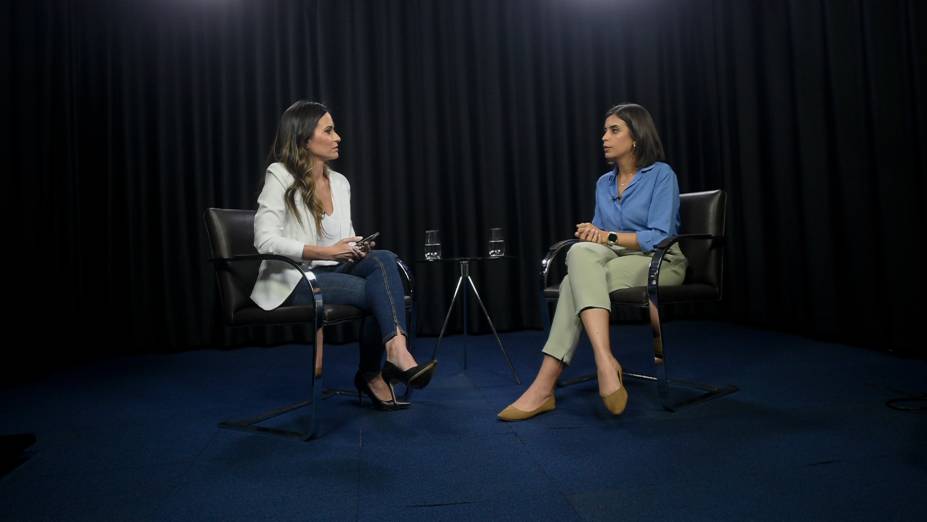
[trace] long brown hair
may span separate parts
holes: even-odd
[[[300,100],[294,103],[282,114],[275,137],[268,156],[268,163],[282,162],[294,177],[294,183],[286,190],[284,198],[287,208],[296,218],[299,223],[303,224],[301,215],[297,210],[295,200],[297,192],[313,217],[317,232],[321,237],[324,208],[316,193],[315,183],[311,175],[313,156],[306,147],[307,142],[311,140],[320,119],[330,111],[320,103]]]

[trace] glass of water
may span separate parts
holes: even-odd
[[[488,253],[489,257],[503,257],[505,254],[505,242],[502,228],[496,227],[498,228],[491,228],[490,231],[489,248]]]
[[[426,261],[432,261],[441,259],[442,252],[440,238],[440,234],[439,230],[425,230],[425,240],[424,253]]]

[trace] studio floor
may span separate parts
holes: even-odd
[[[200,351],[110,359],[65,370],[3,392],[0,433],[33,432],[37,438],[24,463],[0,479],[0,517],[4,520],[553,520],[924,520],[927,508],[927,414],[888,408],[886,401],[926,391],[927,361],[902,359],[880,352],[719,323],[680,321],[666,326],[668,369],[671,376],[740,387],[737,393],[673,413],[662,409],[653,383],[629,380],[630,405],[622,417],[610,417],[600,402],[594,381],[557,390],[557,410],[525,422],[503,423],[494,415],[521,393],[492,336],[449,337],[441,346],[438,371],[430,387],[413,395],[409,410],[382,413],[345,396],[321,402],[321,436],[309,443],[217,428],[218,420],[246,416],[307,397],[308,348],[299,346]],[[645,325],[615,326],[617,354],[627,370],[652,371],[649,330]],[[503,333],[502,338],[523,381],[529,381],[539,364],[542,331]],[[350,387],[357,356],[355,344],[327,348],[325,386]],[[594,367],[585,342],[567,376],[582,375]],[[421,360],[429,357],[435,338],[419,338],[415,353]],[[283,426],[299,423],[299,415],[274,421]]]

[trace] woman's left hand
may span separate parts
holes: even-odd
[[[574,236],[581,240],[599,243],[603,243],[604,242],[602,238],[605,237],[605,232],[590,223],[580,223],[576,225],[576,231]]]
[[[357,249],[359,252],[359,258],[361,259],[367,256],[371,250],[375,248],[376,244],[374,241],[370,241],[366,243],[357,243]]]

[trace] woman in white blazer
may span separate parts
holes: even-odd
[[[324,294],[326,303],[352,305],[370,312],[379,328],[382,343],[361,343],[360,365],[354,381],[359,393],[366,392],[376,407],[389,410],[407,406],[397,401],[389,382],[399,381],[419,389],[428,384],[435,369],[434,362],[419,366],[408,349],[403,287],[393,253],[385,250],[370,250],[368,246],[356,242],[363,238],[355,235],[351,218],[349,182],[343,175],[330,169],[327,163],[338,158],[341,138],[335,130],[332,116],[324,106],[316,102],[297,101],[282,114],[271,151],[254,221],[254,246],[259,252],[286,256],[301,263],[305,269],[312,269]],[[250,298],[263,309],[270,310],[283,305],[310,304],[313,300],[308,284],[299,270],[283,262],[263,261]],[[385,347],[386,361],[381,370],[380,363]]]

